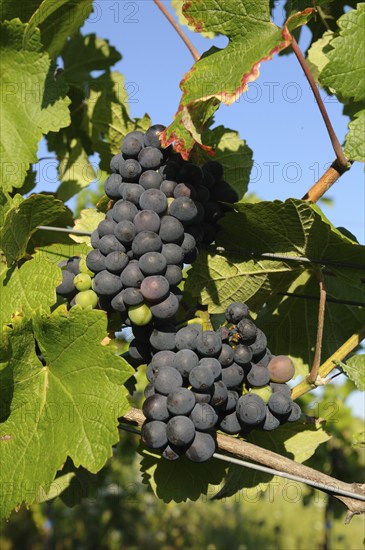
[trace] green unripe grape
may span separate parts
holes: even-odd
[[[139,304],[141,305],[131,306],[128,310],[128,317],[132,323],[138,326],[143,326],[148,324],[152,319],[152,314],[150,308],[145,304]]]
[[[86,262],[86,260],[83,256],[80,260],[79,265],[79,269],[81,273],[88,274],[91,278],[94,277],[94,272],[93,272],[87,267]]]
[[[96,293],[92,290],[87,290],[79,292],[75,297],[75,300],[76,304],[80,306],[83,310],[84,309],[91,307],[93,309],[97,306],[98,302],[98,297]]]
[[[77,290],[81,291],[85,291],[89,289],[90,289],[92,281],[90,275],[89,275],[85,273],[80,273],[74,277],[74,284]]]
[[[267,404],[272,393],[272,388],[268,385],[260,387],[254,388],[249,391],[249,393],[258,395],[258,396],[262,398],[265,403],[266,404]]]

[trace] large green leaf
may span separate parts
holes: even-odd
[[[162,140],[165,146],[174,143],[174,148],[187,158],[194,144],[198,143],[209,150],[209,146],[203,144],[201,135],[205,125],[222,102],[230,106],[247,88],[249,83],[258,78],[260,62],[270,59],[274,55],[291,44],[290,31],[307,22],[313,11],[311,7],[290,17],[282,30],[270,21],[270,8],[268,0],[260,2],[236,2],[233,16],[231,0],[202,0],[198,2],[186,1],[183,6],[183,13],[188,22],[197,32],[206,31],[226,35],[229,39],[229,44],[223,49],[213,47],[201,57],[184,77],[180,85],[183,93],[178,110],[173,123],[162,133]]]
[[[173,501],[178,502],[189,500],[195,501],[202,495],[207,493],[210,485],[219,485],[224,477],[226,467],[225,463],[216,459],[212,459],[204,463],[193,463],[186,458],[182,457],[174,461],[169,461],[158,455],[153,454],[144,450],[142,453],[141,470],[144,482],[149,484],[157,497],[161,499],[165,502]]]
[[[2,103],[1,118],[1,150],[3,171],[2,187],[9,192],[14,187],[21,187],[30,164],[38,159],[36,155],[39,141],[43,133],[53,132],[68,125],[70,120],[68,106],[70,102],[66,95],[67,88],[61,78],[55,80],[53,76],[54,69],[47,54],[41,52],[40,35],[38,31],[33,32],[32,39],[27,43],[27,48],[23,48],[23,39],[27,26],[18,20],[2,23],[1,28],[0,50],[2,71],[2,85],[5,95]]]
[[[40,256],[26,262],[19,268],[15,266],[2,272],[0,276],[0,294],[1,298],[0,319],[0,331],[4,323],[10,322],[13,314],[20,312],[29,316],[39,307],[48,308],[56,302],[56,286],[60,283],[62,278],[60,269],[53,265],[45,256]]]
[[[287,423],[279,427],[273,434],[260,430],[253,430],[247,438],[248,442],[270,450],[292,459],[299,463],[302,463],[312,456],[319,445],[329,440],[331,436],[325,432],[321,424],[307,424],[303,422],[298,422],[294,423]],[[219,499],[224,497],[231,496],[244,489],[245,495],[250,495],[250,489],[254,488],[253,494],[257,496],[257,490],[264,491],[272,480],[275,479],[272,475],[260,472],[235,465],[231,465],[228,471],[224,486],[215,497]]]
[[[5,333],[6,342],[2,354],[1,388],[6,400],[2,404],[2,421],[0,425],[1,463],[1,515],[7,517],[13,508],[23,502],[32,503],[40,492],[47,493],[58,470],[69,456],[77,467],[81,465],[94,473],[100,470],[112,453],[112,446],[118,442],[118,418],[129,409],[123,384],[133,374],[133,369],[121,358],[100,343],[107,333],[107,317],[103,311],[84,311],[76,306],[68,312],[63,306],[50,315],[34,316],[32,320],[15,319],[12,328],[8,328]],[[35,339],[46,363],[41,363],[35,352]]]
[[[2,228],[0,232],[0,247],[3,251],[9,264],[18,259],[22,258],[25,254],[28,242],[32,235],[36,230],[38,225],[47,225],[55,221],[65,210],[63,203],[52,196],[39,194],[40,195],[32,195],[16,207],[11,209],[7,214]]]
[[[345,153],[350,159],[365,162],[365,142],[364,138],[365,134],[365,108],[355,114],[349,124],[349,131],[346,137],[345,148]]]
[[[81,141],[77,141],[75,138],[71,140],[69,154],[61,159],[58,168],[59,178],[61,182],[57,190],[57,197],[66,202],[68,200],[80,191],[89,185],[95,180],[96,176],[94,168],[90,162],[89,158],[82,145]]]
[[[359,3],[356,10],[351,10],[345,14],[337,21],[340,28],[339,36],[335,37],[331,42],[332,49],[327,52],[328,62],[325,66],[320,75],[320,80],[323,85],[334,89],[343,99],[363,100],[365,97],[365,81],[363,77],[365,50],[364,32],[365,22],[365,3]]]

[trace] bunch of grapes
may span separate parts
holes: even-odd
[[[57,294],[68,299],[71,306],[77,304],[84,309],[90,306],[93,308],[97,306],[98,302],[98,296],[92,289],[94,273],[87,268],[85,257],[73,256],[67,260],[61,261],[58,265],[62,270],[62,282],[56,289]]]
[[[210,161],[201,168],[185,160],[170,147],[163,150],[158,136],[165,126],[153,125],[144,133],[136,130],[128,134],[123,141],[120,153],[113,157],[110,164],[112,173],[105,182],[105,193],[111,199],[110,208],[92,235],[91,242],[93,249],[86,258],[86,266],[94,275],[92,288],[99,298],[99,307],[109,312],[119,312],[123,323],[142,326],[150,323],[152,319],[157,321],[173,319],[179,307],[181,296],[178,286],[183,279],[182,264],[191,264],[196,258],[200,244],[213,242],[218,228],[217,222],[228,207],[221,202],[232,203],[239,199],[237,194],[223,179],[223,168],[218,162]]]
[[[146,420],[142,430],[142,438],[147,447],[163,450],[163,456],[171,461],[184,455],[194,462],[202,462],[210,459],[216,450],[215,434],[217,429],[229,434],[246,433],[256,427],[270,432],[284,423],[298,420],[301,415],[300,407],[292,401],[290,387],[286,384],[294,375],[294,365],[288,356],[273,356],[267,346],[266,336],[249,317],[249,310],[245,304],[237,302],[230,304],[225,313],[227,323],[217,331],[203,330],[201,324],[190,324],[173,333],[154,329],[150,337],[150,345],[155,352],[146,370],[149,383],[146,388],[143,409]]]

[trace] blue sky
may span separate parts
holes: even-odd
[[[278,199],[283,200],[289,197],[301,198],[335,158],[323,121],[303,73],[294,55],[275,56],[273,60],[262,64],[259,79],[250,85],[248,92],[230,107],[222,106],[216,114],[216,125],[222,124],[239,132],[254,152],[254,165],[249,190],[268,200]],[[83,34],[94,33],[109,40],[122,54],[124,58],[113,67],[125,75],[132,116],[141,117],[146,111],[154,123],[169,124],[177,109],[181,93],[179,83],[184,74],[193,65],[193,58],[180,38],[151,0],[95,0],[94,11],[82,29]],[[350,171],[339,180],[327,194],[335,201],[332,207],[321,205],[324,212],[334,225],[346,227],[363,244],[365,240],[364,228],[365,224],[364,213],[365,199],[363,166],[356,162]],[[341,143],[346,135],[348,119],[342,116],[342,107],[335,98],[324,95],[325,105]],[[185,31],[201,54],[214,44],[223,48],[227,43],[226,37],[218,37],[212,41],[189,31],[185,26]],[[283,2],[279,2],[275,14],[275,22],[280,25],[283,21]],[[364,402],[355,394],[353,400],[358,414],[363,414]],[[310,32],[305,27],[299,45],[305,49],[310,37]],[[45,145],[41,143],[38,157],[48,156]],[[170,2],[164,1],[165,6],[170,7]]]

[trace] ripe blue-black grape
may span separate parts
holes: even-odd
[[[117,175],[120,177],[120,182],[122,179],[119,175],[121,167],[124,163],[125,161],[121,152],[118,154],[113,156],[110,163],[110,168],[113,173],[113,174],[118,173]],[[105,192],[111,198],[118,198],[108,194],[107,190],[105,186],[106,182],[105,182],[104,186]]]
[[[213,388],[209,388],[208,390],[202,391],[193,391],[193,392],[195,396],[197,404],[198,403],[210,403],[212,395],[213,395]]]
[[[283,394],[284,393],[274,392],[270,397],[268,402],[268,406],[271,412],[275,415],[282,416],[289,415],[292,409],[293,403],[291,399]]]
[[[172,181],[168,179],[165,180],[161,182],[159,189],[165,194],[165,195],[168,199],[169,198],[173,197],[174,190],[176,186],[177,185],[175,181]]]
[[[213,386],[214,382],[214,375],[209,367],[205,366],[198,365],[191,370],[189,374],[189,382],[194,390],[204,390],[209,388]]]
[[[219,356],[222,347],[222,343],[218,335],[213,331],[202,331],[198,336],[196,342],[196,347],[197,351],[201,356],[206,357],[215,357]]]
[[[147,301],[154,302],[163,300],[169,294],[170,286],[167,280],[163,276],[159,275],[155,275],[151,276],[147,276],[142,282],[141,285],[140,290],[142,294]]]
[[[194,200],[196,197],[196,192],[194,188],[191,184],[185,183],[178,183],[175,188],[173,194],[174,198],[184,197],[188,197]]]
[[[239,397],[239,396],[238,392],[232,390],[228,390],[228,396],[226,401],[219,408],[219,410],[229,412],[235,410]]]
[[[155,212],[160,215],[167,209],[167,199],[163,192],[158,189],[152,189],[148,189],[143,192],[140,197],[139,205],[142,210],[151,210]]]
[[[99,224],[97,229],[99,236],[99,237],[103,237],[105,235],[110,234],[114,234],[115,229],[117,225],[115,221],[113,220],[103,219]]]
[[[176,389],[182,386],[183,382],[181,375],[177,370],[172,367],[167,366],[159,369],[158,373],[155,379],[155,388],[159,394],[168,395]]]
[[[138,161],[143,170],[155,170],[159,168],[163,160],[163,155],[160,149],[153,147],[148,146],[142,149],[138,155]]]
[[[229,366],[222,369],[222,380],[228,389],[231,389],[242,384],[244,377],[244,372],[243,368],[239,365],[234,363]]]
[[[229,345],[224,343],[223,345],[222,343],[222,347],[219,357],[218,355],[218,360],[222,366],[222,367],[226,367],[232,364],[234,359],[234,350]]]
[[[273,393],[281,393],[286,396],[286,397],[291,398],[291,390],[289,386],[287,384],[283,383],[278,383],[270,382],[270,386],[272,390]]]
[[[269,349],[267,348],[266,347],[266,351],[259,354],[252,358],[252,362],[255,363],[260,363],[262,366],[267,367],[273,357],[273,356]]]
[[[125,139],[131,138],[135,138],[136,139],[140,142],[142,148],[143,146],[144,148],[144,138],[145,136],[143,132],[141,131],[136,130],[131,132],[130,132],[126,135]]]
[[[236,411],[234,411],[224,416],[220,421],[219,425],[219,429],[228,434],[233,435],[239,434],[242,428],[241,425],[238,420],[237,416]]]
[[[113,219],[118,223],[125,220],[132,221],[136,215],[138,211],[136,205],[130,202],[123,199],[119,199],[114,205],[111,211]]]
[[[159,232],[159,235],[163,243],[175,243],[180,245],[183,241],[184,237],[184,228],[180,221],[172,216],[166,215],[161,220],[161,224]]]
[[[128,159],[120,166],[119,170],[120,174],[125,182],[137,182],[142,172],[142,168],[140,164],[137,160],[133,159]]]
[[[145,417],[149,420],[165,421],[169,419],[170,414],[167,408],[167,397],[159,394],[155,394],[148,398],[147,398],[143,405],[142,410]]]
[[[144,136],[144,142],[145,146],[150,147],[148,146],[152,147],[161,148],[161,145],[159,135],[165,128],[166,127],[160,124],[155,124],[157,125],[152,125],[146,132]]]
[[[137,233],[148,231],[158,233],[160,226],[161,220],[157,213],[151,210],[141,210],[143,211],[138,211],[133,220],[134,225],[136,229]]]
[[[152,421],[148,421],[143,425],[141,433],[142,440],[145,445],[150,448],[155,449],[163,448],[168,442],[167,437],[167,427],[165,423],[161,421],[154,420]]]
[[[122,283],[124,287],[129,287],[140,288],[142,282],[144,278],[143,274],[139,267],[138,262],[131,261],[125,268],[122,272],[120,277]]]
[[[143,172],[139,180],[139,183],[145,190],[150,189],[160,189],[160,185],[162,184],[163,180],[162,176],[157,172],[154,170],[145,170],[147,171]]]
[[[251,348],[245,345],[241,344],[239,344],[234,348],[233,352],[234,356],[234,360],[237,364],[241,365],[245,365],[249,364],[252,359],[253,356]]]
[[[267,431],[271,431],[278,428],[280,425],[280,420],[274,416],[271,412],[267,406],[266,409],[266,415],[265,420],[262,426],[263,430]]]
[[[155,391],[153,383],[149,383],[145,388],[144,393],[144,395],[146,399],[152,395],[156,394],[155,393]]]
[[[73,256],[67,260],[67,264],[66,266],[68,271],[76,275],[80,273],[79,265],[80,263],[80,257],[76,256]]]
[[[155,233],[151,231],[142,231],[137,234],[133,241],[132,246],[132,250],[136,258],[140,258],[144,254],[148,252],[160,252],[162,249],[162,243],[160,237]]]
[[[212,193],[212,198],[217,201],[232,203],[236,202],[240,199],[237,193],[229,184],[225,182],[221,182],[218,186],[215,187]]]
[[[196,429],[200,431],[204,431],[209,430],[215,426],[218,420],[218,416],[215,410],[211,405],[204,403],[196,403],[190,414],[190,418],[193,422]]]
[[[176,286],[180,284],[183,279],[183,274],[182,270],[179,266],[170,264],[171,265],[168,265],[164,271],[164,276],[167,280],[169,282],[170,286]]]
[[[155,350],[162,351],[167,350],[171,350],[171,351],[175,349],[175,328],[171,324],[166,326],[158,326],[158,328],[154,328],[151,333],[150,339],[150,343]]]
[[[181,265],[184,259],[184,254],[182,249],[179,245],[172,243],[167,243],[162,246],[161,252],[164,256],[168,265]]]
[[[173,351],[167,350],[163,350],[154,354],[152,358],[151,363],[154,367],[155,365],[162,366],[172,366],[174,361],[175,354]]]
[[[105,258],[105,268],[109,271],[114,274],[120,274],[122,270],[126,267],[129,262],[128,255],[124,252],[110,252]]]
[[[66,297],[70,296],[76,289],[75,290],[74,279],[75,275],[67,270],[63,270],[62,273],[62,281],[58,286],[56,289],[57,294]]]
[[[180,169],[176,179],[178,183],[182,182],[185,183],[189,183],[193,185],[198,185],[202,183],[203,176],[202,169],[192,163],[185,163]]]
[[[144,364],[148,363],[151,357],[151,352],[150,347],[146,343],[140,342],[135,339],[129,343],[128,353],[129,357],[138,362],[138,364]]]
[[[250,345],[253,354],[253,358],[261,358],[261,356],[265,354],[267,346],[267,339],[265,334],[259,329],[257,329],[256,337],[255,341],[251,344]]]
[[[214,177],[215,183],[219,182],[223,176],[223,167],[219,162],[215,161],[208,161],[208,162],[204,164],[202,168],[203,172],[208,172]]]
[[[139,205],[139,201],[142,194],[145,190],[142,186],[136,183],[124,183],[122,188],[121,190],[121,194],[123,199],[129,201],[135,205]]]
[[[177,352],[174,357],[173,363],[173,367],[177,369],[184,378],[188,378],[189,374],[193,368],[198,366],[199,362],[199,359],[195,352],[189,349],[182,349]]]
[[[165,274],[167,266],[166,258],[162,254],[158,252],[147,252],[140,257],[138,263],[141,270],[144,275],[158,275]]]
[[[300,407],[296,402],[292,402],[292,409],[288,418],[287,417],[287,421],[292,422],[294,422],[300,419],[302,412]]]
[[[210,197],[210,193],[208,188],[203,185],[200,185],[195,188],[196,192],[196,200],[200,202],[200,203],[204,205],[209,201]]]
[[[178,299],[174,293],[170,292],[166,298],[160,302],[152,304],[150,307],[152,314],[156,319],[161,320],[165,320],[173,318],[177,312],[179,307],[179,303]]]
[[[116,235],[107,234],[100,238],[98,245],[99,250],[106,256],[111,253],[114,252],[120,251],[121,252],[126,252],[124,245],[122,245],[119,241],[115,236]]]
[[[122,290],[121,294],[123,301],[126,306],[132,306],[141,304],[144,302],[144,298],[142,294],[139,289],[131,287],[129,287]]]
[[[169,206],[168,212],[170,215],[175,217],[184,224],[188,224],[193,223],[198,214],[198,210],[196,205],[193,200],[187,197],[180,197],[173,200]]]
[[[136,137],[128,135],[124,138],[122,145],[121,150],[123,154],[124,158],[132,158],[136,159],[143,146],[140,141]]]
[[[119,174],[115,173],[114,173],[107,178],[104,184],[104,189],[107,196],[112,199],[119,199],[120,197],[119,191],[119,187],[122,182],[122,178]],[[117,168],[118,170],[119,164],[118,163],[116,170]]]
[[[238,418],[241,423],[246,424],[250,426],[256,426],[262,423],[266,416],[266,406],[263,400],[259,396],[252,394],[245,394],[238,399],[237,406],[237,414]]]
[[[175,344],[177,349],[180,350],[186,349],[190,349],[194,351],[196,350],[196,345],[198,336],[202,331],[201,325],[197,324],[192,324],[182,328],[176,333]]]
[[[115,295],[111,301],[111,306],[114,310],[124,314],[127,310],[126,304],[124,303],[123,296],[123,291],[119,292],[116,296]]]
[[[171,418],[167,424],[166,432],[169,443],[175,445],[179,447],[189,445],[193,441],[195,434],[195,428],[193,423],[188,417],[184,416],[175,416]]]
[[[216,447],[215,440],[211,434],[202,432],[196,432],[194,439],[192,443],[186,451],[185,455],[191,461],[199,463],[208,461],[213,455],[215,451]]]
[[[94,278],[93,285],[93,289],[98,295],[107,296],[113,296],[119,293],[122,288],[122,282],[119,276],[115,275],[105,270],[96,274]]]
[[[270,379],[270,374],[267,368],[259,365],[253,364],[251,368],[246,377],[247,382],[254,387],[258,387],[263,386],[269,383]]]
[[[179,388],[169,394],[167,398],[167,409],[171,415],[188,415],[193,409],[195,405],[196,401],[193,392],[186,388]]]
[[[250,344],[254,342],[256,337],[257,332],[257,328],[255,324],[250,319],[244,318],[237,324],[237,328],[239,332],[241,338],[244,343],[246,343]]]
[[[220,363],[216,358],[210,357],[206,357],[201,359],[200,358],[199,365],[208,367],[211,371],[214,377],[214,381],[220,378],[222,371],[222,367]]]

